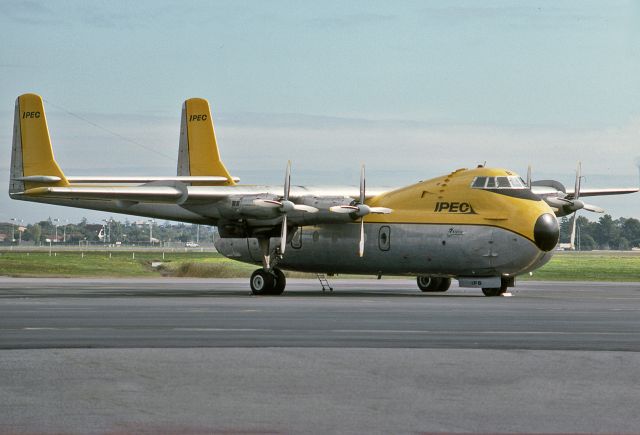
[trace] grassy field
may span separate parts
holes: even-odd
[[[157,277],[165,276],[180,277],[216,277],[221,278],[248,277],[256,267],[227,259],[219,254],[206,252],[177,252],[165,253],[164,258],[162,252],[135,252],[135,258],[132,252],[119,252],[89,251],[82,254],[78,251],[62,252],[49,256],[48,252],[28,252],[7,251],[0,253],[0,276],[29,277]],[[534,272],[533,276],[523,276],[519,279],[534,280],[581,280],[604,281],[640,281],[640,253],[603,252],[587,253],[559,253],[544,267]],[[291,277],[314,277],[310,274],[287,273]]]
[[[0,276],[25,277],[158,277],[166,276],[177,277],[209,277],[224,278],[249,277],[256,268],[255,266],[230,260],[217,253],[192,251],[188,252],[169,252],[165,253],[149,251],[139,252],[123,251],[125,252],[87,251],[83,253],[79,251],[70,251],[58,252],[51,256],[46,251],[29,252],[5,251],[0,253]],[[314,275],[291,272],[286,272],[286,276],[299,277],[315,277]]]
[[[596,252],[568,252],[558,253],[543,267],[533,272],[533,277],[523,276],[518,279],[537,280],[564,281],[580,280],[589,281],[617,281],[640,282],[640,252],[608,252],[598,251]]]

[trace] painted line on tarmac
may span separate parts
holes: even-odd
[[[458,335],[462,334],[473,335],[577,335],[586,336],[590,335],[607,336],[631,336],[640,335],[640,331],[633,332],[625,331],[616,332],[566,331],[473,331],[458,330],[452,331],[428,330],[364,330],[350,329],[328,330],[318,329],[314,331],[318,333],[335,334],[353,333],[376,334],[423,334],[446,335]],[[153,328],[157,330],[188,331],[197,332],[307,332],[309,330],[301,329],[246,328],[213,328],[180,327],[176,328]],[[90,330],[116,330],[149,329],[147,328],[113,327],[24,327],[22,328],[0,328],[0,331],[67,331]]]

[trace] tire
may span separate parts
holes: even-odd
[[[286,278],[284,274],[280,269],[274,267],[273,272],[275,275],[275,284],[273,290],[270,294],[276,295],[280,295],[284,292],[286,285]]]
[[[437,289],[437,290],[434,291],[441,292],[446,292],[449,288],[451,284],[451,278],[441,278],[441,280],[440,284]]]
[[[417,276],[417,284],[419,288],[423,292],[435,292],[439,291],[438,289],[441,284],[442,280],[441,278],[432,277],[428,276]]]
[[[482,288],[482,291],[485,296],[490,297],[500,296],[506,292],[507,288],[506,286],[503,286],[499,288]]]
[[[271,294],[275,287],[275,275],[265,271],[262,269],[258,269],[252,273],[250,280],[250,284],[251,290],[254,295],[267,295]]]

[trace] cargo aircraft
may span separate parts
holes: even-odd
[[[480,166],[472,169],[458,169],[440,177],[393,189],[367,189],[362,166],[359,187],[312,187],[291,185],[291,163],[287,164],[283,186],[242,185],[228,171],[220,158],[208,101],[196,98],[185,101],[182,108],[177,175],[160,177],[126,177],[68,176],[63,173],[53,155],[42,98],[34,94],[23,94],[16,99],[9,190],[10,197],[15,199],[217,226],[220,236],[215,248],[228,258],[261,266],[250,277],[250,288],[255,295],[278,295],[283,293],[287,281],[281,269],[328,274],[355,274],[416,276],[419,289],[425,292],[445,292],[454,278],[460,286],[481,288],[485,296],[498,296],[514,285],[516,276],[535,270],[548,262],[559,239],[558,216],[564,216],[581,209],[602,212],[600,208],[584,203],[581,197],[638,192],[638,188],[586,190],[580,187],[581,174],[577,173],[575,189],[569,190],[555,180],[531,181],[530,169],[526,181],[510,170]]]

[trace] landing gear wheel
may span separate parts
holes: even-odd
[[[275,282],[276,276],[262,269],[258,269],[252,273],[250,280],[250,284],[253,295],[267,295],[271,294],[274,290],[275,286]]]
[[[439,285],[436,291],[439,292],[446,292],[449,288],[451,284],[451,278],[442,278],[439,280],[441,280]]]
[[[502,286],[498,288],[482,288],[482,292],[483,292],[485,296],[490,297],[500,296],[506,292],[507,288],[507,286],[502,285],[504,286]]]
[[[274,267],[273,272],[275,275],[275,285],[272,292],[270,294],[276,295],[280,295],[284,292],[286,285],[286,278],[284,274],[280,269]]]
[[[439,278],[427,276],[417,276],[417,284],[419,288],[423,292],[431,292],[446,291],[446,290],[450,284],[450,279]],[[440,286],[443,285],[443,281],[447,281],[448,280],[448,284],[444,290],[439,290]]]

